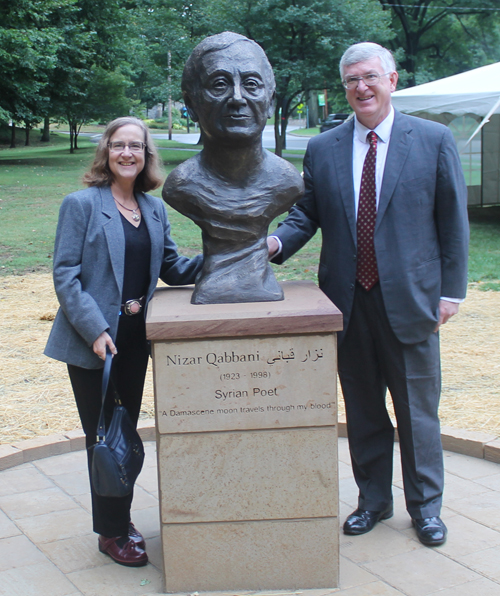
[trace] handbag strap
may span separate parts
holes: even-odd
[[[105,421],[104,408],[106,395],[109,382],[112,362],[112,355],[107,346],[106,347],[106,357],[103,371],[102,382],[102,404],[98,424],[96,442],[100,442],[105,440],[105,435],[106,431],[105,426]]]

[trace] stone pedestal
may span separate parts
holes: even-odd
[[[290,590],[337,587],[339,571],[336,374],[336,332],[342,328],[342,314],[312,282],[284,282],[285,300],[281,302],[211,305],[190,305],[192,287],[158,289],[148,309],[147,333],[153,347],[162,543],[166,592],[250,590]]]

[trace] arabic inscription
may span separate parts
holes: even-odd
[[[326,426],[336,424],[336,379],[335,375],[336,347],[335,338],[330,335],[303,335],[283,337],[160,343],[154,345],[155,361],[156,407],[160,433],[293,427],[300,426]]]

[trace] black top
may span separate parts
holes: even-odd
[[[122,294],[122,303],[132,299],[138,299],[145,295],[149,286],[150,278],[151,243],[149,233],[143,218],[137,228],[133,225],[121,214],[122,222],[125,238],[125,251],[124,276]]]

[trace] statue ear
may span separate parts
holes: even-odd
[[[184,96],[184,102],[189,114],[189,116],[193,122],[198,122],[199,118],[194,109],[193,106],[192,102],[189,96],[185,95]]]
[[[275,109],[276,95],[276,91],[274,91],[272,95],[268,110],[267,117],[269,118],[273,117]]]

